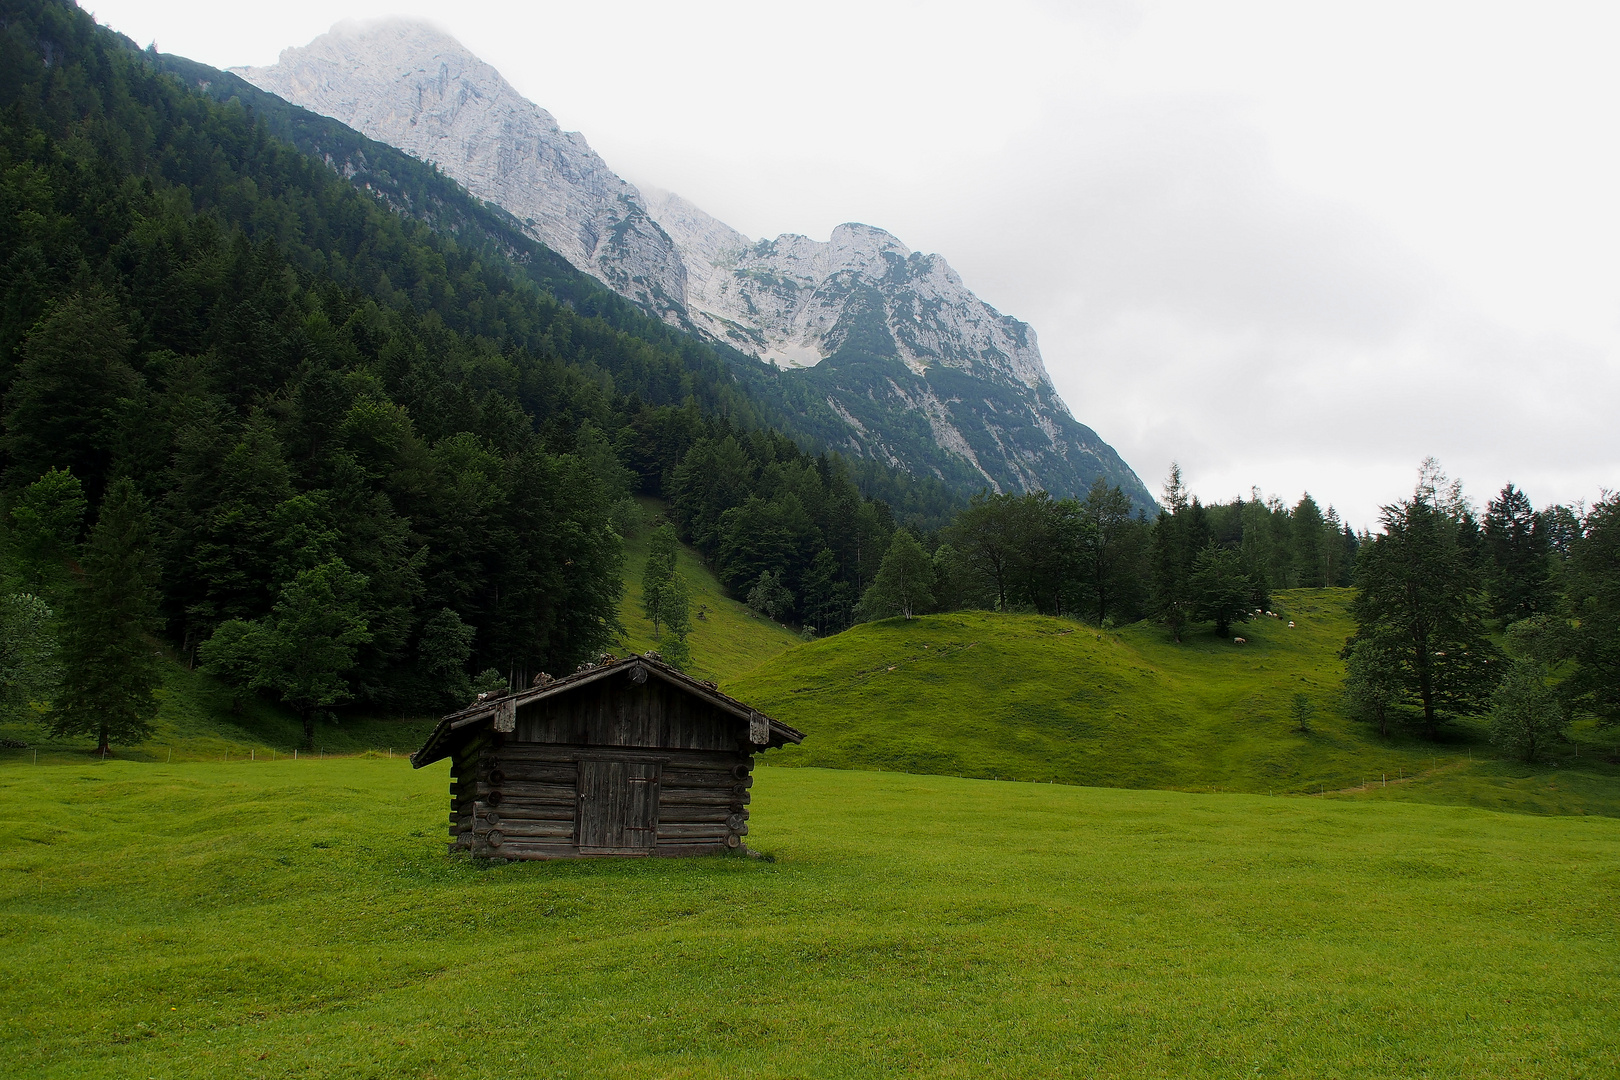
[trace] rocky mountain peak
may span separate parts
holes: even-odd
[[[648,214],[638,191],[615,174],[578,132],[564,132],[548,112],[521,96],[499,73],[442,30],[415,19],[343,22],[305,47],[284,49],[274,66],[232,69],[252,84],[434,164],[478,196],[511,212],[533,237],[626,296],[666,318],[678,320],[686,304],[686,268],[667,235]]]
[[[884,229],[854,222],[837,226],[825,242],[790,233],[756,241],[669,191],[639,190],[616,175],[578,133],[562,131],[550,113],[519,95],[497,72],[440,29],[419,21],[392,19],[339,25],[304,47],[285,49],[274,66],[235,70],[259,87],[436,165],[471,193],[510,212],[534,238],[654,315],[781,368],[783,379],[807,382],[784,396],[808,412],[797,420],[799,429],[836,448],[944,480],[959,490],[1045,490],[1061,495],[1081,493],[1098,475],[1120,484],[1142,505],[1152,504],[1145,488],[1111,448],[1071,415],[1047,375],[1032,328],[978,299],[941,255],[914,252]]]

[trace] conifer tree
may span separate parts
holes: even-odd
[[[69,562],[76,553],[86,505],[80,481],[69,471],[53,468],[23,490],[10,512],[11,527],[4,531],[5,555],[22,591],[44,597],[49,604],[62,605],[72,582]]]
[[[671,584],[676,575],[676,552],[678,540],[673,526],[666,523],[653,532],[649,541],[649,551],[643,574],[641,603],[646,617],[653,623],[655,638],[661,635],[663,625],[667,620],[666,605]]]
[[[148,737],[158,704],[153,692],[160,682],[156,641],[159,568],[152,552],[147,507],[131,481],[121,478],[110,487],[84,549],[78,581],[66,600],[60,654],[63,673],[60,689],[52,704],[50,728],[58,736],[95,735],[100,753],[106,754],[114,741],[127,745]]]
[[[1346,656],[1361,642],[1376,642],[1368,658],[1382,658],[1393,666],[1388,676],[1400,682],[1404,698],[1421,706],[1425,727],[1434,735],[1443,715],[1474,715],[1483,710],[1500,666],[1500,654],[1484,634],[1481,581],[1460,540],[1465,526],[1459,485],[1447,490],[1439,483],[1421,484],[1412,499],[1383,508],[1383,534],[1373,539],[1359,559],[1356,579],[1357,593],[1352,609],[1358,629],[1346,646]],[[1425,462],[1425,480],[1430,480],[1430,464]]]
[[[1292,511],[1294,568],[1299,588],[1321,588],[1326,583],[1322,547],[1325,522],[1318,505],[1307,491]]]
[[[1253,600],[1253,587],[1243,568],[1240,552],[1236,549],[1217,546],[1212,540],[1196,557],[1190,581],[1190,589],[1197,616],[1214,622],[1217,636],[1224,637],[1229,634],[1233,623],[1248,621]]]
[[[1568,582],[1567,604],[1571,622],[1564,653],[1576,663],[1573,671],[1560,688],[1573,707],[1592,714],[1602,726],[1620,724],[1620,495],[1611,495],[1588,512],[1583,533],[1572,545],[1566,575]]]
[[[1527,496],[1510,483],[1488,504],[1482,537],[1485,559],[1485,576],[1493,614],[1508,621],[1532,617],[1548,607],[1550,566],[1546,531]]]
[[[1196,601],[1192,587],[1193,564],[1209,535],[1207,516],[1197,499],[1188,497],[1179,464],[1173,462],[1164,490],[1164,506],[1154,527],[1150,564],[1152,614],[1171,631],[1174,640],[1179,644],[1183,629],[1196,615]]]
[[[6,397],[4,448],[9,462],[8,479],[27,483],[53,467],[68,469],[83,482],[93,498],[100,495],[107,478],[124,403],[136,394],[141,381],[128,360],[134,342],[114,301],[98,289],[65,297],[31,330]]]

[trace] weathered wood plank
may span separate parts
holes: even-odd
[[[735,752],[692,751],[670,748],[643,748],[639,749],[583,744],[527,744],[514,742],[500,749],[501,761],[543,763],[575,762],[581,758],[634,761],[661,760],[669,768],[712,770],[727,770],[737,764],[749,764],[752,760]]]
[[[726,805],[713,807],[663,807],[659,825],[672,824],[725,823],[738,813]]]
[[[490,817],[507,818],[522,818],[542,820],[575,820],[577,813],[576,807],[570,804],[504,801],[498,807],[480,809],[480,818]]]
[[[486,826],[482,821],[473,834],[486,841],[491,832],[499,832],[505,839],[547,837],[555,839],[572,839],[574,835],[573,822],[518,820],[507,819],[500,822],[498,826]]]
[[[546,801],[571,801],[577,797],[577,787],[573,784],[543,784],[506,780],[499,784],[479,783],[477,791],[480,798],[486,797],[491,792],[499,790],[502,800],[527,799]]]
[[[705,839],[723,839],[730,831],[723,822],[716,823],[683,824],[660,822],[658,835],[661,843],[665,838],[690,840]]]
[[[684,857],[713,855],[727,851],[728,847],[724,841],[704,842],[665,842],[661,840],[653,852],[657,855],[668,857]]]
[[[681,806],[717,806],[746,805],[751,802],[751,797],[747,793],[740,795],[730,792],[714,792],[690,789],[665,789],[662,794],[661,805],[666,807]]]
[[[523,761],[498,760],[489,768],[481,771],[478,777],[479,782],[490,783],[493,772],[501,772],[504,783],[533,783],[573,785],[577,783],[578,771],[575,763],[539,763]]]

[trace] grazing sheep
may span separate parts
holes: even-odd
[[[1234,637],[1233,641],[1235,645],[1243,645],[1247,644],[1246,638],[1240,637]]]
[[[1287,623],[1289,628],[1295,628],[1295,622],[1291,620]]]

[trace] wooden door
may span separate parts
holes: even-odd
[[[657,837],[660,763],[583,760],[579,764],[578,845],[583,853],[609,854],[635,854],[648,852],[656,845]]]

